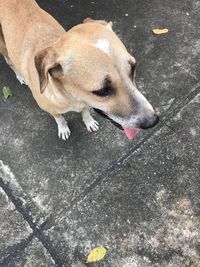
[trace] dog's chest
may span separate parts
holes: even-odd
[[[76,112],[80,112],[85,108],[89,106],[85,103],[77,99],[72,98],[69,96],[64,96],[60,94],[54,92],[54,93],[49,94],[45,92],[44,94],[47,98],[49,103],[53,108],[54,105],[54,109],[57,109],[57,112],[63,114],[72,111]]]
[[[82,102],[75,102],[77,103],[72,102],[74,103],[69,103],[68,106],[67,105],[64,109],[63,107],[63,113],[66,113],[70,111],[79,112],[84,111],[82,110],[86,108],[87,106],[88,108],[88,105]]]

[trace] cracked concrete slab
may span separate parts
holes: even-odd
[[[24,221],[22,215],[16,211],[15,207],[12,203],[8,198],[4,191],[0,187],[0,214],[1,212],[0,221],[0,265],[1,265],[8,252],[7,248],[15,246],[16,243],[20,243],[22,239],[23,240],[26,239],[32,232],[27,222]]]
[[[25,265],[18,265],[21,267],[21,266],[28,267],[39,267],[37,266],[44,267],[51,267],[55,266],[55,262],[54,261],[46,250],[40,242],[39,243],[37,239],[34,239],[28,247],[26,248],[25,253],[25,257],[23,257],[23,263]]]
[[[100,245],[108,248],[108,255],[103,262],[91,266],[134,267],[161,266],[165,267],[178,266],[176,267],[198,266],[200,261],[200,202],[199,198],[200,188],[199,176],[200,172],[199,156],[200,146],[200,93],[185,107],[162,129],[128,159],[122,169],[111,175],[104,181],[88,194],[89,195],[69,212],[56,218],[54,227],[48,230],[49,235],[62,252],[66,261],[83,261],[92,248]]]
[[[27,254],[27,248],[32,241],[34,236],[40,241],[40,245],[43,249],[45,251],[49,253],[51,262],[58,266],[63,266],[58,253],[53,246],[51,242],[47,236],[43,232],[43,228],[44,224],[43,220],[43,216],[40,216],[40,212],[37,213],[37,215],[40,219],[36,221],[36,217],[32,214],[34,210],[33,202],[30,203],[30,201],[23,192],[16,178],[8,166],[4,165],[4,164],[0,159],[0,188],[2,192],[5,196],[7,201],[8,201],[9,205],[5,206],[3,197],[0,202],[2,206],[1,211],[2,211],[1,226],[2,237],[0,245],[0,265],[5,267],[12,266],[29,266],[29,261],[32,262],[32,258],[34,255]],[[11,238],[16,235],[17,229],[19,237],[14,240],[13,244],[4,242],[4,238],[7,236]],[[36,265],[41,261],[41,264],[47,265],[46,258],[42,256],[35,261]],[[25,237],[23,234],[26,229],[15,227],[24,224],[27,226],[29,231]],[[40,255],[36,245],[34,245],[34,252],[38,255]],[[13,207],[10,213],[9,208]],[[16,214],[19,215],[17,218]],[[2,248],[3,244],[5,247]],[[42,255],[45,256],[44,252]],[[64,266],[68,267],[68,265]]]
[[[43,246],[37,239],[33,239],[29,237],[27,244],[21,246],[19,250],[16,252],[17,247],[16,249],[15,247],[15,251],[11,252],[7,256],[1,263],[1,267],[51,267],[55,266],[55,262],[54,261],[46,250]]]
[[[38,209],[38,203],[36,203],[31,199],[27,196],[27,195],[23,190],[20,184],[18,177],[14,175],[9,166],[5,164],[1,159],[0,162],[0,181],[1,187],[3,186],[5,190],[5,195],[6,194],[11,194],[15,199],[15,204],[18,200],[18,206],[22,207],[23,210],[26,210],[26,214],[30,217],[32,222],[34,223],[38,223],[38,225],[40,225],[44,222],[44,218],[43,213],[41,209]],[[11,199],[10,201],[12,203],[13,203]],[[10,192],[6,192],[6,191],[8,191]]]

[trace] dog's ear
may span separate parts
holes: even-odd
[[[83,23],[99,23],[107,27],[112,30],[113,23],[111,22],[112,21],[108,22],[104,20],[94,20],[90,18],[85,18],[87,19],[84,19]]]
[[[38,52],[35,57],[35,64],[39,77],[40,87],[40,91],[42,94],[45,90],[48,84],[49,80],[48,81],[49,77],[47,76],[51,75],[53,78],[57,79],[63,75],[63,72],[62,67],[57,61],[57,55],[53,48],[47,48],[43,50]]]

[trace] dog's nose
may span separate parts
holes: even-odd
[[[159,116],[156,114],[152,115],[154,116],[144,118],[140,125],[141,130],[142,129],[146,129],[154,127],[159,121]]]

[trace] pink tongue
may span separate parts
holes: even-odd
[[[126,135],[129,140],[133,139],[139,132],[140,130],[136,128],[131,129],[127,128],[124,128],[124,131]]]

